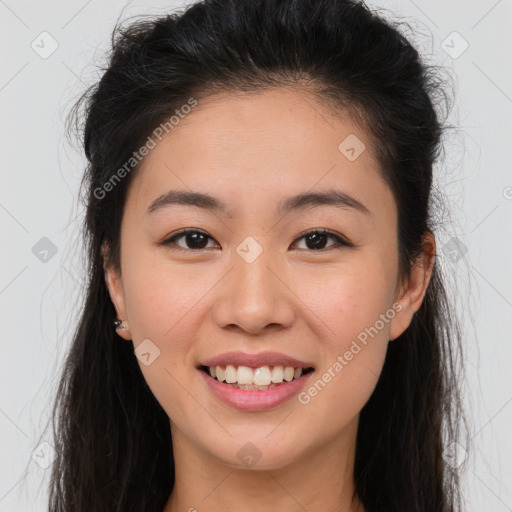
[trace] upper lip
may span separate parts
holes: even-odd
[[[236,351],[237,352],[229,352],[218,355],[206,360],[201,363],[202,366],[225,366],[229,364],[236,366],[260,367],[265,366],[290,366],[296,368],[313,368],[312,364],[297,359],[278,352],[262,352],[254,354]]]

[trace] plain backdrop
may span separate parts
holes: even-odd
[[[99,77],[97,66],[103,64],[115,20],[133,15],[168,12],[183,3],[164,2],[79,0],[38,2],[32,1],[0,0],[0,104],[1,108],[0,243],[0,346],[0,512],[46,511],[47,483],[51,461],[51,439],[44,431],[62,359],[70,341],[70,335],[78,317],[84,274],[79,234],[82,210],[76,195],[84,163],[83,155],[66,140],[64,119],[79,94]],[[455,104],[449,121],[456,127],[445,142],[445,156],[436,169],[436,183],[450,202],[451,221],[438,236],[439,260],[454,280],[456,305],[463,321],[467,376],[465,396],[470,415],[470,446],[466,446],[464,494],[469,512],[503,512],[512,510],[512,382],[510,364],[512,360],[512,183],[511,160],[512,134],[512,1],[403,0],[368,3],[385,9],[394,18],[410,23],[410,38],[431,65],[443,65],[453,80]]]

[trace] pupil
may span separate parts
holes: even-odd
[[[322,249],[325,244],[319,243],[318,237],[323,238],[324,243],[327,235],[322,234],[314,233],[316,234],[312,234],[307,237],[308,240],[313,240],[313,248],[318,249],[318,248]]]
[[[192,239],[192,243],[190,243],[191,246],[195,248],[204,248],[201,244],[201,242],[202,241],[205,246],[204,242],[206,239],[205,235],[204,235],[200,233],[194,233],[186,235],[187,243],[191,241]],[[202,236],[203,240],[201,240],[201,239]]]

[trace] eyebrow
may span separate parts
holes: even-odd
[[[333,189],[316,192],[306,192],[285,199],[279,202],[276,209],[277,215],[285,215],[294,210],[302,210],[307,208],[323,206],[332,206],[344,209],[351,209],[362,213],[371,217],[371,214],[364,204],[340,190]],[[153,201],[148,208],[146,213],[151,214],[171,205],[180,205],[196,207],[225,214],[229,217],[233,217],[226,204],[214,197],[205,193],[171,190],[160,196]]]

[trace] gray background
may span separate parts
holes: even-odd
[[[82,211],[76,196],[84,158],[66,139],[63,120],[76,96],[99,77],[96,65],[102,64],[112,29],[123,8],[123,18],[139,14],[160,13],[183,3],[134,1],[129,4],[120,1],[72,0],[65,2],[0,0],[0,87],[2,160],[0,179],[1,264],[0,269],[1,352],[0,365],[0,512],[45,511],[47,479],[52,456],[51,437],[43,434],[62,359],[79,312],[84,269],[80,254],[79,230]],[[470,412],[470,445],[461,448],[467,467],[464,489],[468,512],[503,512],[512,510],[512,396],[511,375],[512,279],[511,262],[512,174],[510,169],[512,138],[511,0],[460,2],[451,0],[419,1],[404,0],[389,2],[370,2],[409,22],[414,32],[410,37],[430,63],[445,66],[454,80],[456,103],[449,121],[459,128],[451,131],[445,143],[447,153],[437,169],[439,185],[450,201],[452,221],[438,237],[440,263],[453,278],[457,306],[463,319],[467,364],[466,402]]]

